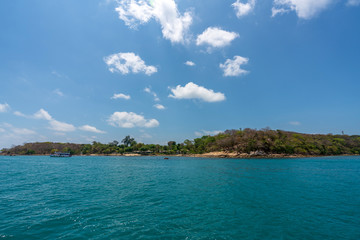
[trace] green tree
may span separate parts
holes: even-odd
[[[25,154],[27,155],[31,155],[35,154],[35,151],[31,149],[28,149]]]
[[[129,135],[127,136],[120,142],[124,143],[124,144],[127,148],[128,146],[133,144],[135,141],[133,137],[132,139]]]
[[[111,142],[108,144],[111,146],[118,146],[119,142],[115,140]]]
[[[171,150],[175,150],[176,146],[176,142],[174,141],[169,141],[168,144],[169,149]]]

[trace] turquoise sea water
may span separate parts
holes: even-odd
[[[360,239],[360,157],[339,157],[288,159],[209,159],[172,157],[168,160],[158,157],[88,157],[52,158],[45,156],[21,156],[11,157],[1,156],[0,161],[0,238],[5,239],[318,239]]]

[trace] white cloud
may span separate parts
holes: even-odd
[[[360,4],[360,0],[348,0],[347,3],[348,6],[359,6]]]
[[[23,117],[27,117],[27,116],[19,111],[15,111],[13,114],[17,116]]]
[[[17,128],[12,125],[13,124],[5,123],[1,123],[0,126],[6,128],[7,130],[6,130],[2,128],[0,128],[0,132],[5,132],[8,130],[9,131],[13,133],[11,134],[22,135],[31,135],[36,134],[36,132],[32,130],[25,128]]]
[[[271,17],[274,17],[279,14],[281,15],[290,11],[290,10],[282,8],[278,8],[272,7],[272,13]]]
[[[13,126],[11,124],[7,123],[1,123],[0,126],[3,127],[8,128],[12,128]]]
[[[146,92],[150,94],[154,97],[154,101],[160,101],[159,97],[157,95],[154,91],[152,91],[150,87],[147,87],[143,90]]]
[[[48,121],[52,120],[52,118],[50,114],[45,110],[44,109],[40,109],[40,110],[33,115],[33,116],[35,119],[39,119],[48,120]]]
[[[10,108],[10,106],[6,103],[2,104],[0,104],[0,112],[7,112]]]
[[[124,128],[128,128],[141,127],[150,128],[159,126],[159,122],[155,119],[145,119],[144,116],[131,112],[115,112],[109,117],[108,122],[111,126]]]
[[[50,126],[49,129],[50,129],[61,132],[68,132],[75,131],[76,129],[76,127],[71,124],[70,124],[63,122],[58,121],[52,118],[52,117],[46,110],[42,109],[41,109],[32,116],[34,117],[32,118],[45,120],[49,121]]]
[[[96,136],[92,136],[88,137],[89,136],[83,136],[85,140],[89,142],[93,142],[96,138]]]
[[[201,130],[200,132],[196,131],[195,134],[195,135],[199,137],[203,136],[216,135],[223,132],[223,131],[216,130],[212,131]]]
[[[191,61],[186,61],[184,64],[188,66],[195,66],[195,63]]]
[[[234,56],[233,60],[229,59],[226,60],[224,64],[221,64],[219,65],[222,70],[223,68],[224,74],[224,76],[239,76],[248,73],[248,71],[241,69],[241,65],[246,64],[247,64],[249,60],[250,59],[239,56]]]
[[[123,0],[118,2],[119,6],[115,9],[118,13],[119,14],[119,18],[124,21],[126,25],[134,29],[137,25],[139,21],[140,24],[147,23],[153,16],[153,7],[144,1]]]
[[[22,144],[22,143],[31,141],[33,142],[42,140],[44,137],[40,135],[36,132],[30,129],[24,128],[18,128],[13,126],[13,125],[6,123],[0,123],[0,136],[1,134],[0,141],[0,146],[3,147],[9,147],[13,144]]]
[[[60,78],[62,77],[62,75],[56,71],[53,71],[50,73]]]
[[[208,27],[202,34],[198,35],[196,42],[196,45],[209,45],[212,47],[216,48],[223,47],[229,45],[232,41],[238,37],[239,37],[239,34],[235,32],[229,32],[216,27]]]
[[[16,134],[21,135],[31,135],[36,134],[36,132],[32,130],[25,128],[12,128],[11,131]]]
[[[47,120],[49,124],[49,129],[56,131],[58,132],[54,134],[63,136],[65,131],[66,132],[71,132],[76,130],[77,129],[74,125],[56,120],[45,110],[44,109],[40,109],[40,110],[32,115],[26,115],[18,111],[15,111],[14,114],[18,116],[29,118],[44,120]],[[96,128],[89,125],[84,125],[78,128],[80,130],[97,133],[104,133],[106,132],[96,129]]]
[[[110,98],[113,99],[122,99],[129,100],[131,98],[130,95],[126,95],[121,93],[117,94],[115,94]]]
[[[142,72],[146,74],[147,75],[151,75],[157,72],[157,68],[154,66],[147,66],[143,60],[137,55],[131,52],[127,52],[129,53],[119,53],[110,55],[104,58],[105,63],[108,65],[109,69],[112,73],[114,72],[118,72],[122,74],[127,74],[131,72],[134,73],[138,73]]]
[[[149,139],[153,137],[151,135],[147,133],[143,133],[140,137],[140,138]]]
[[[84,125],[78,128],[81,129],[79,130],[86,131],[96,133],[105,133],[105,132],[100,130],[95,127],[88,125]]]
[[[241,0],[236,0],[236,2],[232,4],[236,12],[236,16],[239,18],[243,16],[247,15],[254,9],[256,1],[254,0],[247,0],[247,2],[245,3],[241,2]]]
[[[197,85],[192,82],[190,82],[183,87],[179,85],[175,88],[171,88],[170,91],[171,89],[172,94],[169,95],[169,97],[177,99],[198,99],[202,100],[206,102],[216,102],[223,101],[226,99],[224,94],[219,92],[214,92],[213,90],[204,88],[205,87],[199,86]]]
[[[287,11],[295,11],[298,17],[301,18],[305,19],[309,19],[315,16],[320,12],[327,8],[330,4],[335,2],[335,0],[282,0],[274,0],[274,4],[275,8],[273,8],[272,13],[273,17],[279,13],[283,13]]]
[[[49,141],[48,137],[43,136],[36,132],[28,129],[22,129],[22,134],[21,132],[18,134],[12,131],[7,131],[1,134],[0,141],[0,146],[3,147],[8,148],[14,145],[19,145],[28,142],[40,142]]]
[[[50,127],[50,129],[61,132],[68,132],[75,131],[76,129],[76,127],[71,124],[70,124],[63,122],[61,122],[53,119],[49,121]]]
[[[64,96],[63,92],[62,92],[58,89],[56,89],[52,92],[55,93],[57,95],[61,97]]]
[[[186,12],[182,15],[178,12],[177,6],[174,0],[154,0],[150,1],[138,0],[118,0],[119,6],[115,9],[118,13],[120,19],[124,21],[126,25],[132,28],[136,28],[138,24],[143,24],[149,22],[153,18],[160,23],[162,29],[162,33],[164,38],[169,40],[174,43],[184,43],[188,29],[192,22],[192,17],[190,12]]]
[[[291,125],[296,126],[302,125],[301,124],[301,123],[297,121],[292,121],[288,123]]]
[[[62,73],[60,73],[54,70],[54,71],[51,72],[51,74],[59,78],[70,79],[68,76]]]
[[[155,104],[154,107],[160,110],[164,110],[165,108],[163,105],[159,104]]]

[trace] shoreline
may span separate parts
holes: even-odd
[[[282,159],[291,158],[299,158],[320,157],[353,156],[360,156],[359,154],[351,154],[329,155],[311,155],[289,154],[270,154],[240,153],[240,154],[233,152],[218,152],[212,152],[200,154],[176,154],[172,155],[160,154],[140,154],[136,153],[126,154],[116,154],[118,153],[110,154],[97,154],[75,155],[71,156],[97,156],[120,157],[162,157],[166,158],[173,157],[179,157],[200,158],[213,158],[236,159],[257,159],[261,158],[266,159],[274,159],[278,158]],[[22,155],[10,155],[0,154],[0,156],[48,156],[51,154],[44,154]]]

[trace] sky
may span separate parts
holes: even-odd
[[[139,142],[165,144],[170,140],[181,142],[187,139],[216,134],[227,129],[264,128],[278,129],[307,133],[360,134],[360,0],[205,0],[103,0],[79,1],[67,0],[0,1],[0,149],[27,142],[46,141],[83,143],[120,141],[128,134]]]

